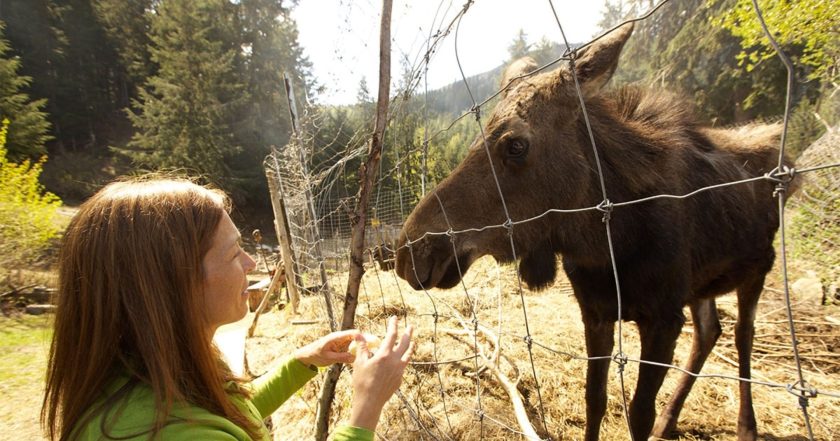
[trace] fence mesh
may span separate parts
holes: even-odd
[[[615,350],[609,357],[582,356],[583,344],[553,337],[544,328],[558,302],[572,302],[570,284],[561,276],[553,287],[559,300],[550,305],[531,297],[514,268],[493,266],[487,271],[461,275],[461,284],[448,294],[426,290],[409,298],[403,291],[405,286],[386,265],[372,263],[376,246],[385,246],[395,252],[395,242],[406,216],[424,193],[434,194],[433,182],[409,176],[405,167],[409,157],[427,149],[430,137],[424,129],[425,143],[398,150],[395,168],[381,172],[378,190],[373,191],[366,242],[372,260],[362,284],[360,326],[382,330],[388,314],[397,314],[426,327],[426,340],[418,343],[417,354],[389,417],[378,434],[383,438],[452,439],[486,439],[514,435],[532,439],[561,437],[565,427],[582,424],[546,405],[568,391],[570,381],[580,391],[582,382],[547,375],[559,362],[580,363],[580,378],[586,374],[583,362],[608,361],[617,373],[618,384],[609,384],[610,406],[606,424],[617,425],[616,419],[625,420],[623,434],[631,440],[627,384],[638,376],[640,365],[660,366],[711,382],[728,383],[736,390],[741,383],[789,392],[797,398],[788,404],[801,410],[800,432],[812,439],[833,437],[839,428],[826,420],[833,414],[823,406],[809,412],[810,403],[840,398],[840,393],[822,386],[837,387],[814,360],[799,352],[796,328],[821,323],[813,319],[797,321],[788,290],[785,234],[781,234],[781,268],[775,291],[783,301],[788,317],[777,321],[788,326],[786,348],[791,368],[785,376],[769,378],[759,373],[744,379],[730,370],[697,374],[673,364],[659,363],[627,355],[638,352],[639,343],[624,326],[619,305]],[[363,132],[327,160],[311,151],[314,138],[301,138],[267,158],[266,168],[282,190],[303,290],[315,293],[328,282],[318,265],[335,271],[331,297],[341,303],[339,292],[346,283],[341,273],[346,267],[351,219],[355,206],[354,175],[365,148]],[[613,209],[658,199],[686,199],[710,191],[766,180],[779,187],[780,215],[784,220],[784,191],[790,177],[806,180],[797,199],[787,209],[796,211],[791,238],[797,243],[817,244],[796,251],[810,254],[832,283],[837,282],[840,198],[840,136],[833,131],[804,152],[793,171],[782,166],[762,176],[695,189],[686,194],[662,194],[632,201],[611,203],[604,183],[600,159],[597,163],[603,201],[577,209],[554,208],[532,219],[511,219],[498,179],[496,188],[506,220],[481,229],[501,229],[509,235],[512,255],[517,255],[512,232],[518,226],[555,213],[598,211],[604,216],[604,230],[612,255],[613,241],[610,218]],[[417,87],[437,44],[452,34],[458,58],[458,31],[461,20],[473,4],[469,0],[451,20],[441,21],[412,70],[405,97]],[[474,119],[481,141],[485,139],[483,114],[502,90],[479,102],[462,71],[463,84],[472,102],[471,109],[444,128],[427,127],[427,131],[447,130],[465,118]],[[574,50],[566,40],[567,51],[560,57],[526,75],[535,75],[560,63],[574,64],[576,51],[592,44],[596,39]],[[587,117],[586,102],[575,77],[578,100],[596,159],[599,152]],[[575,333],[572,340],[583,334],[580,326],[558,324],[551,330]],[[618,305],[622,304],[616,257],[611,256]],[[397,130],[399,109],[407,100],[396,100],[389,130]],[[727,326],[729,304],[721,299],[718,306]],[[561,22],[550,0],[549,7],[565,40]],[[658,13],[665,0],[635,20]],[[448,232],[431,234],[455,236],[469,231],[455,231],[450,224]],[[737,364],[724,354],[715,352],[720,359]],[[408,241],[408,250],[425,236]],[[453,371],[468,379],[453,380]],[[497,384],[513,385],[504,392]],[[316,129],[318,116],[310,116]],[[814,369],[801,365],[805,359]],[[513,409],[499,403],[512,402]],[[381,185],[390,178],[392,186]]]

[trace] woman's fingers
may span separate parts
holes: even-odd
[[[354,329],[348,329],[350,330],[337,331],[327,335],[327,346],[331,345],[335,348],[345,351],[356,336],[361,334],[358,330]]]
[[[362,334],[359,333],[354,336],[354,340],[356,343],[356,353],[355,360],[366,360],[370,358],[370,354],[369,349],[365,340]],[[352,354],[348,354],[352,359]]]
[[[399,346],[397,348],[398,353],[400,356],[404,355],[407,351],[412,338],[414,329],[413,325],[408,325],[406,330],[402,336],[400,340]]]
[[[339,363],[352,364],[355,360],[355,356],[348,352],[327,352],[324,356],[328,359],[333,363]]]
[[[386,335],[383,342],[383,353],[387,354],[392,351],[397,339],[397,316],[391,316],[388,321],[387,330]]]
[[[401,357],[401,361],[404,363],[408,363],[410,360],[412,356],[415,349],[415,344],[412,340],[408,346],[407,350],[403,353]]]

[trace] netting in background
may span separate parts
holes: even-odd
[[[323,283],[320,273],[320,265],[333,272],[347,271],[352,224],[351,220],[356,208],[356,194],[348,185],[358,186],[357,170],[358,159],[365,150],[366,146],[342,150],[340,161],[330,157],[319,164],[313,162],[311,138],[299,140],[273,152],[265,161],[266,170],[283,197],[291,236],[291,245],[298,270],[299,288],[310,293],[317,291]],[[366,257],[375,258],[377,249],[387,249],[384,253],[393,252],[404,219],[405,207],[412,207],[416,202],[416,195],[411,191],[384,190],[378,185],[372,194],[366,221],[366,237],[365,241]],[[345,286],[334,287],[341,291]]]

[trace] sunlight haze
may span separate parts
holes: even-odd
[[[316,97],[317,102],[331,104],[347,104],[356,102],[360,81],[365,77],[371,96],[375,98],[378,80],[378,42],[381,2],[336,0],[303,0],[291,13],[300,29],[299,41],[306,55],[313,64],[315,77],[325,89],[323,94]],[[472,4],[462,19],[458,36],[458,55],[465,75],[470,76],[493,69],[508,59],[508,47],[522,28],[529,44],[537,44],[543,37],[562,44],[562,37],[548,0],[525,0],[514,2],[498,0],[478,0]],[[464,1],[398,1],[394,1],[392,17],[392,90],[399,82],[406,59],[409,66],[419,66],[430,35],[448,26],[463,7]],[[586,41],[597,34],[604,1],[583,2],[567,0],[555,0],[554,5],[566,36],[570,43]],[[440,44],[429,65],[428,88],[432,90],[461,79],[455,54],[455,26]],[[418,91],[422,92],[424,85],[422,81]]]

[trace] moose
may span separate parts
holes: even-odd
[[[378,263],[380,270],[385,271],[390,271],[394,269],[395,265],[394,256],[395,254],[391,246],[385,243],[381,243],[368,250],[372,258]]]
[[[683,308],[688,305],[693,319],[693,344],[684,369],[698,374],[721,333],[715,297],[735,290],[739,307],[735,332],[740,378],[749,379],[755,312],[765,278],[775,259],[773,240],[778,227],[777,183],[770,178],[714,188],[686,197],[642,198],[658,195],[685,195],[703,188],[760,176],[778,177],[780,125],[755,123],[733,128],[715,128],[701,125],[684,100],[664,91],[635,86],[603,90],[616,68],[621,50],[633,31],[631,22],[572,54],[573,64],[525,77],[537,64],[519,61],[503,77],[512,79],[478,137],[458,167],[413,209],[400,234],[395,271],[415,289],[453,288],[476,259],[487,254],[501,262],[518,262],[518,274],[532,290],[545,289],[555,280],[558,254],[574,292],[584,324],[588,361],[585,390],[586,410],[585,440],[597,440],[606,409],[608,372],[614,347],[614,326],[619,317],[618,294],[620,289],[621,320],[636,322],[641,342],[641,360],[662,364],[671,364],[677,340],[685,321]],[[635,440],[672,436],[695,377],[683,373],[671,398],[656,418],[655,400],[668,368],[642,362],[629,411],[629,428]],[[738,440],[753,440],[758,437],[749,381],[739,382]],[[795,190],[795,179],[778,179],[789,194]],[[611,253],[605,227],[609,228],[614,248]],[[584,207],[598,207],[591,210],[570,210]]]

